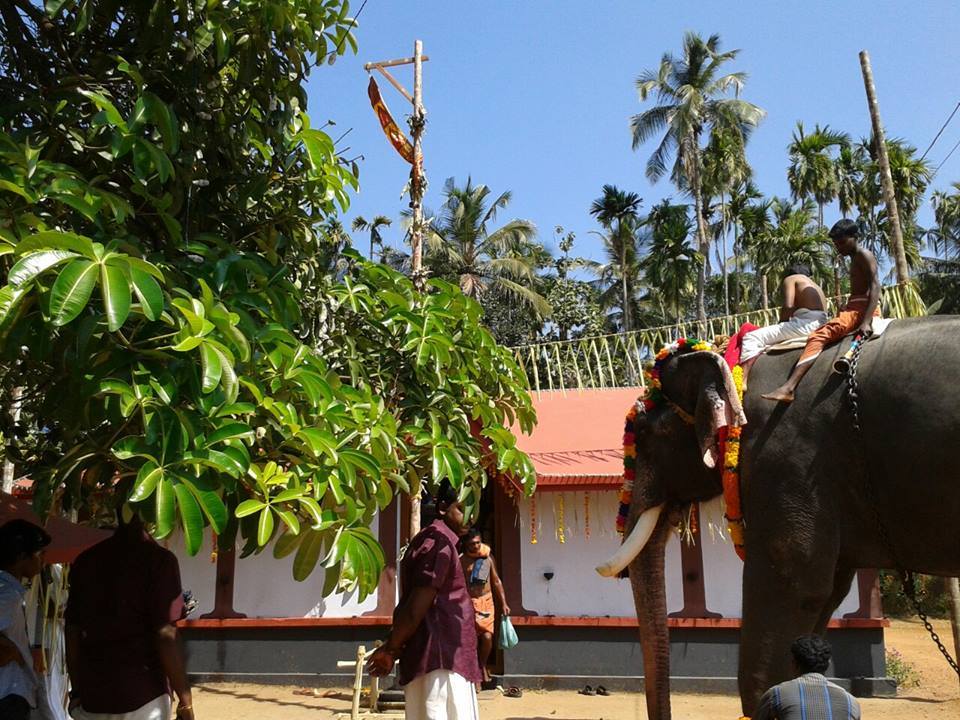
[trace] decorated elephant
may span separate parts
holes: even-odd
[[[879,337],[864,345],[858,366],[860,434],[855,431],[844,377],[833,372],[834,361],[849,347],[849,339],[825,351],[803,381],[792,404],[778,404],[760,398],[760,394],[780,385],[797,359],[796,351],[762,357],[752,368],[742,404],[748,423],[743,427],[740,448],[740,495],[745,533],[742,622],[738,677],[743,713],[750,716],[764,690],[789,678],[789,644],[799,635],[824,632],[831,615],[848,592],[857,568],[896,568],[934,575],[960,575],[960,464],[956,451],[960,420],[960,317],[943,316],[896,321]],[[669,652],[663,554],[670,530],[685,505],[714,498],[723,492],[717,436],[722,426],[742,420],[730,369],[718,354],[698,350],[665,358],[659,370],[659,401],[635,416],[632,429],[636,452],[635,477],[625,539],[616,555],[597,570],[613,576],[628,564],[641,635],[648,713],[652,720],[670,718]]]

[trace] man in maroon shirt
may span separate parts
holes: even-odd
[[[168,720],[171,715],[170,690],[179,698],[176,717],[182,720],[193,720],[192,700],[175,624],[183,616],[183,599],[176,556],[153,541],[135,515],[129,522],[122,521],[114,534],[81,554],[71,568],[69,598],[65,615],[67,667],[71,682],[71,712],[75,720],[97,720],[105,717],[135,720]]]
[[[439,517],[410,540],[401,564],[401,597],[393,617],[393,625],[386,643],[375,651],[368,662],[368,672],[382,677],[390,673],[395,661],[399,659],[399,682],[405,689],[405,720],[477,720],[478,712],[475,685],[483,680],[478,661],[473,605],[467,590],[457,548],[458,537],[466,532],[463,510],[449,482],[444,479],[435,499]]]

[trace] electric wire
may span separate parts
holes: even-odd
[[[933,172],[934,177],[938,173],[941,168],[958,148],[960,145],[960,139],[957,142],[940,163],[936,167]]]
[[[363,1],[355,17],[352,19],[351,26],[342,36],[337,46],[331,55],[338,55],[347,36],[351,30],[357,27],[357,23],[367,3],[367,0],[363,0]]]
[[[960,100],[941,127],[922,155],[920,161],[922,162],[933,147],[960,108]]]

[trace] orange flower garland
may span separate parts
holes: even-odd
[[[743,560],[745,556],[744,539],[744,523],[740,501],[740,449],[741,427],[727,427],[724,442],[722,481],[723,489],[723,495],[726,507],[725,517],[732,542],[737,555]],[[733,378],[738,396],[742,404],[743,392],[743,366],[737,365],[732,370]]]

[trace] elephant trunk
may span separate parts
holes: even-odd
[[[641,553],[630,565],[630,578],[637,614],[643,658],[645,690],[649,720],[669,720],[671,716],[670,703],[670,653],[667,617],[664,559],[665,548],[669,533],[667,518],[663,515]]]

